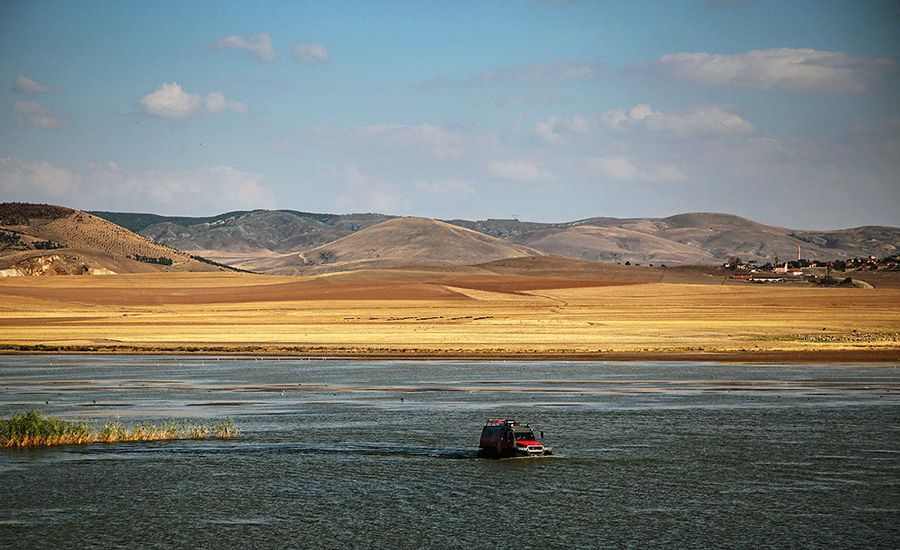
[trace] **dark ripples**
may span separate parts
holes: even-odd
[[[850,366],[732,366],[689,363],[645,364],[402,362],[369,363],[112,356],[42,357],[0,357],[0,415],[31,406],[66,416],[94,419],[117,415],[138,421],[177,417],[234,417],[244,432],[238,440],[127,444],[0,452],[0,546],[37,547],[132,546],[149,547],[617,547],[898,546],[900,508],[900,369]],[[561,458],[497,461],[475,459],[478,433],[485,417],[514,416],[533,423]]]

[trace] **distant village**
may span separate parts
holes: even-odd
[[[801,253],[798,247],[798,258],[794,260],[780,260],[777,256],[773,262],[760,265],[754,260],[744,261],[737,257],[732,258],[722,264],[722,268],[735,273],[730,278],[755,283],[812,283],[822,285],[853,285],[852,277],[847,276],[848,272],[900,271],[900,255],[893,255],[882,258],[864,257],[826,261],[800,258]]]

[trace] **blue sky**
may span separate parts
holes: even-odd
[[[540,221],[562,221],[594,216],[663,216],[686,211],[725,211],[788,227],[831,228],[870,224],[900,225],[900,6],[893,2],[772,2],[745,0],[521,2],[258,2],[4,2],[0,11],[0,199],[51,202],[81,208],[201,215],[234,209],[281,208],[325,212],[375,211],[447,218],[517,217]]]

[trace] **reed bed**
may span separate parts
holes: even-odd
[[[141,423],[127,426],[117,419],[105,421],[100,427],[93,427],[82,421],[76,422],[45,415],[36,409],[25,413],[14,413],[9,420],[0,420],[0,447],[13,448],[64,445],[82,445],[96,443],[105,443],[199,439],[230,439],[238,436],[240,432],[231,418],[213,424],[187,420],[179,421],[169,421],[157,424]]]

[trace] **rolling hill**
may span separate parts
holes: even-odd
[[[431,266],[470,265],[523,256],[541,255],[538,251],[443,222],[424,218],[395,218],[367,228],[324,245],[302,252],[271,259],[258,265],[261,271],[279,274],[317,273],[356,269],[410,266]]]
[[[589,225],[583,225],[551,231],[545,231],[546,235],[527,241],[529,246],[550,254],[594,261],[654,261],[662,263],[685,263],[698,264],[715,262],[716,258],[706,250],[654,235],[620,227],[601,227]]]
[[[67,275],[133,273],[168,271],[217,271],[225,268],[195,258],[188,254],[158,243],[89,213],[58,206],[22,203],[1,203],[0,208],[0,276],[34,275]]]
[[[394,217],[380,214],[357,214],[341,215],[309,213],[290,210],[253,210],[228,212],[217,216],[196,218],[159,216],[154,214],[102,212],[92,213],[150,238],[157,242],[220,262],[252,270],[260,270],[260,264],[287,254],[299,252],[317,247]]]
[[[548,254],[591,260],[680,264],[715,263],[734,257],[762,262],[772,261],[776,258],[796,258],[798,245],[804,258],[825,260],[873,255],[879,258],[900,252],[900,227],[869,226],[831,231],[802,231],[767,225],[734,215],[718,213],[689,213],[662,218],[640,218],[624,219],[600,217],[556,224],[521,222],[517,220],[488,220],[473,222],[455,219],[451,222],[500,238],[537,249]]]
[[[763,224],[734,215],[717,213],[688,213],[662,218],[620,218],[597,217],[563,223],[538,223],[511,219],[465,220],[445,220],[448,224],[468,229],[546,254],[595,261],[662,263],[670,265],[714,264],[735,256],[764,263],[779,258],[796,258],[798,245],[804,258],[825,260],[865,256],[886,256],[900,252],[900,227],[868,226],[830,231],[797,230]],[[358,214],[342,215],[305,213],[291,210],[254,210],[233,212],[206,218],[167,217],[148,214],[131,214],[100,212],[94,214],[126,226],[161,243],[246,269],[266,271],[272,266],[291,262],[290,257],[323,246],[394,217],[378,214]]]

